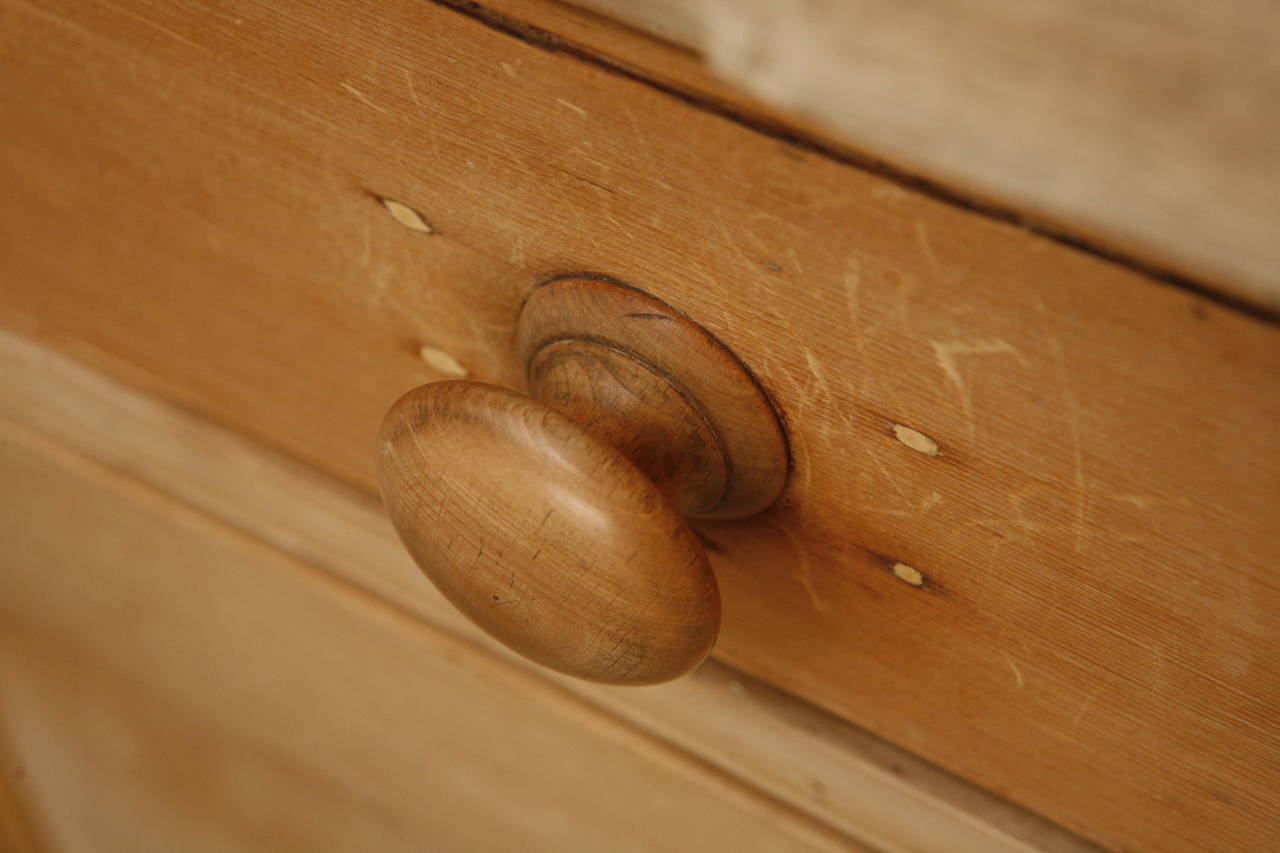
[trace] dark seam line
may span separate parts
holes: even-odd
[[[1280,310],[1225,291],[1128,254],[1093,243],[1005,207],[971,198],[932,180],[879,159],[831,145],[791,129],[780,122],[743,110],[704,94],[652,79],[612,59],[545,29],[488,8],[472,0],[424,0],[474,20],[484,26],[551,53],[561,53],[618,76],[663,93],[689,105],[786,144],[891,181],[937,201],[1020,228],[1038,236],[1133,271],[1157,283],[1195,294],[1203,299],[1264,322],[1280,325]]]

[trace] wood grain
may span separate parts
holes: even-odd
[[[0,707],[16,738],[45,829],[57,850],[604,850],[847,850],[861,847],[459,641],[429,629],[308,567],[10,425],[0,426],[0,542],[4,542],[0,603]],[[67,535],[66,518],[75,518],[75,535]]]
[[[683,676],[703,661],[713,648],[720,625],[720,597],[706,554],[696,536],[661,490],[619,450],[599,440],[562,414],[523,394],[466,379],[423,384],[400,398],[387,413],[378,440],[380,490],[390,518],[411,556],[441,592],[472,621],[515,651],[551,669],[594,681],[617,684],[653,684]]]
[[[1280,335],[1261,322],[747,129],[598,65],[520,41],[428,3],[391,2],[355,20],[320,0],[283,10],[246,0],[219,9],[75,3],[5,6],[4,32],[42,49],[9,49],[0,106],[23,133],[0,137],[5,195],[0,200],[0,323],[30,330],[114,374],[238,428],[368,490],[374,486],[368,445],[389,402],[434,374],[419,355],[424,345],[448,353],[476,379],[520,384],[509,347],[518,306],[532,284],[558,272],[595,268],[631,281],[689,312],[753,366],[788,420],[796,461],[788,492],[763,523],[707,527],[727,614],[720,649],[724,658],[1117,849],[1267,849],[1276,835],[1278,597],[1276,586]],[[404,227],[378,200],[391,198],[417,212],[431,232]]]
[[[1211,5],[1191,0],[1161,3],[1158,9],[1141,0],[1036,0],[1020,3],[931,0],[906,10],[889,0],[801,4],[789,1],[579,0],[586,5],[697,49],[721,75],[759,97],[817,122],[845,141],[919,173],[979,192],[1134,255],[1195,272],[1262,303],[1280,307],[1280,189],[1280,126],[1273,105],[1280,97],[1280,69],[1272,60],[1280,34],[1280,14],[1268,0],[1235,0]],[[492,5],[520,14],[530,4],[499,0]]]
[[[386,605],[523,666],[533,667],[488,637],[429,586],[403,549],[375,498],[181,409],[127,387],[50,350],[0,329],[0,417],[69,446],[121,475],[143,483],[258,540],[371,592]],[[935,851],[939,853],[1091,853],[1096,849],[1056,827],[826,713],[741,673],[709,660],[688,678],[658,687],[622,691],[535,670],[572,694],[687,752],[697,762],[744,780],[802,813],[883,851]]]

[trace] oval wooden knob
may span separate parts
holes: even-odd
[[[719,628],[720,604],[715,578],[697,538],[658,487],[618,450],[598,440],[564,416],[530,398],[493,386],[467,381],[447,381],[419,387],[395,403],[385,422],[381,455],[382,491],[390,513],[411,555],[451,602],[481,627],[513,649],[556,670],[598,681],[648,683],[674,678],[695,667],[710,652]]]
[[[643,293],[596,280],[562,280],[536,291],[521,314],[521,345],[534,398],[486,383],[462,380],[431,383],[408,392],[390,408],[380,432],[378,457],[381,492],[393,524],[413,558],[446,597],[475,623],[518,653],[558,671],[595,681],[620,684],[651,684],[676,678],[697,666],[713,648],[720,625],[720,596],[708,558],[684,515],[724,517],[772,501],[785,478],[786,452],[776,417],[758,385],[719,343],[682,315]],[[719,416],[677,376],[641,349],[668,349],[674,340],[715,357],[682,360],[680,370],[723,372]],[[747,481],[736,480],[733,453],[760,445],[776,451],[745,466]],[[567,310],[591,334],[562,335],[539,318],[555,316],[557,327]],[[638,349],[630,336],[637,321],[651,323]],[[659,333],[651,327],[657,314],[670,318]],[[592,304],[595,316],[580,314],[584,304]]]

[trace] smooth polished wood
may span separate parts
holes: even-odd
[[[523,394],[475,382],[456,380],[426,384],[406,394],[389,410],[379,437],[379,478],[388,512],[409,553],[442,593],[469,618],[512,649],[552,669],[591,680],[620,684],[652,684],[681,676],[700,664],[714,646],[720,623],[720,599],[714,576],[697,537],[656,485],[618,450],[596,439],[562,415]]]
[[[588,433],[620,451],[651,479],[682,515],[690,515],[717,505],[725,494],[730,468],[710,424],[677,388],[631,356],[603,344],[580,340],[562,340],[541,348],[528,365],[530,393],[542,403],[565,415]]]
[[[680,54],[662,54],[624,74],[606,62],[611,48],[550,50],[430,3],[390,0],[365,17],[327,0],[277,5],[246,0],[211,6],[57,1],[3,6],[9,45],[0,97],[12,134],[0,134],[0,321],[372,492],[377,487],[369,439],[397,395],[456,366],[478,379],[520,386],[510,355],[515,313],[530,284],[568,270],[608,270],[681,307],[752,365],[786,418],[796,464],[785,495],[759,522],[705,527],[726,608],[717,655],[1113,848],[1176,850],[1270,849],[1274,835],[1280,603],[1276,586],[1280,337],[1273,326],[765,133],[662,84]],[[408,205],[432,231],[406,227],[378,198]]]
[[[514,654],[471,623],[428,584],[400,544],[378,500],[241,435],[122,384],[34,342],[0,329],[0,420],[14,420],[34,435],[42,435],[162,493],[277,551],[368,591],[375,609],[390,607],[412,617],[400,623],[405,642],[416,649],[420,632],[434,649],[436,632],[464,638],[622,720],[654,742],[667,742],[685,751],[695,764],[745,781],[789,807],[877,850],[912,850],[930,853],[1093,853],[1095,849],[1081,839],[839,719],[728,667],[709,661],[689,677],[657,687],[625,691],[551,673]]]
[[[40,836],[58,853],[209,851],[459,851],[670,850],[840,853],[865,847],[719,770],[453,635],[434,629],[357,588],[26,430],[0,420],[0,715],[12,732]],[[67,514],[74,513],[76,535],[68,535]]]
[[[601,275],[566,274],[538,284],[521,306],[516,332],[517,353],[531,393],[591,428],[614,446],[632,448],[643,469],[662,482],[670,482],[672,472],[682,470],[681,480],[697,486],[694,494],[669,492],[682,512],[693,517],[735,519],[755,515],[774,503],[785,485],[789,468],[787,439],[773,403],[745,364],[702,326],[654,295]],[[636,395],[611,381],[605,387],[614,389],[608,402],[566,387],[588,388],[578,375],[557,378],[553,370],[596,356],[603,345],[642,364],[667,383],[688,406],[672,402],[660,407],[643,402],[628,403],[626,397]],[[722,457],[719,462],[698,460],[704,435],[710,435]],[[723,470],[723,489],[717,496],[705,491],[705,472]],[[579,357],[567,362],[565,352],[577,352]],[[702,424],[678,425],[695,417]],[[613,413],[601,420],[601,408]]]

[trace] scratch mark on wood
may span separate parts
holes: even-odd
[[[404,75],[412,101],[418,108],[422,109],[422,104],[419,98],[414,85],[412,73],[409,69],[404,69]]]
[[[890,472],[878,455],[873,452],[866,454],[872,461],[885,479],[904,503],[909,501],[909,497],[899,482]]]
[[[556,100],[559,104],[576,113],[583,118],[587,118],[588,114],[586,110],[579,106],[561,98],[557,98]]]
[[[867,343],[862,330],[860,298],[861,274],[861,264],[855,256],[851,255],[846,259],[846,269],[843,281],[846,305],[850,326],[861,363],[860,377],[861,381],[861,394],[866,395],[871,380],[870,359]]]
[[[796,473],[799,475],[800,481],[796,491],[801,500],[806,500],[811,493],[813,467],[811,461],[812,457],[806,432],[798,432],[793,435],[792,440],[795,456]]]
[[[815,380],[817,389],[825,397],[827,402],[832,401],[832,391],[820,362],[813,353],[807,346],[804,350],[805,357],[808,368]]]
[[[874,336],[884,329],[894,317],[898,318],[902,328],[906,329],[910,328],[910,319],[908,309],[908,301],[911,296],[920,286],[919,280],[910,274],[897,270],[890,270],[895,280],[895,287],[892,306],[874,323],[868,324],[866,331],[868,336]]]
[[[216,55],[206,46],[198,43],[176,32],[157,23],[149,18],[134,12],[118,4],[111,2],[105,3],[118,12],[157,32],[161,33],[183,44],[196,49],[208,55]]]
[[[932,267],[936,269],[942,269],[942,266],[937,257],[931,245],[926,226],[922,220],[915,220],[914,224],[914,228],[918,243],[924,255]]]
[[[1085,700],[1075,715],[1072,722],[1071,729],[1071,733],[1075,733],[1079,725],[1085,714],[1092,705],[1102,690],[1101,686],[1094,690]]]
[[[869,340],[879,328],[863,322],[861,301],[862,267],[861,260],[855,255],[851,254],[846,257],[846,268],[843,280],[846,308],[849,320],[849,326],[860,362],[860,386],[859,393],[866,397],[878,375],[873,368]],[[897,390],[892,382],[884,381],[881,386],[896,411],[903,409]]]
[[[792,531],[785,526],[767,519],[762,519],[771,527],[779,532],[785,539],[799,562],[796,574],[815,610],[820,613],[825,613],[830,605],[819,594],[813,578],[811,558],[803,544]]]
[[[561,170],[573,179],[605,192],[611,195],[617,195],[616,190],[609,186],[585,177],[569,170]]]
[[[1067,362],[1060,339],[1053,332],[1053,324],[1043,300],[1036,299],[1035,303],[1042,323],[1044,337],[1049,345],[1058,377],[1061,401],[1067,413],[1068,434],[1071,444],[1071,459],[1075,522],[1073,543],[1076,553],[1083,553],[1087,542],[1088,492],[1084,466],[1080,407],[1071,386]]]
[[[718,223],[718,229],[723,237],[724,245],[737,256],[745,270],[750,272],[753,281],[763,289],[767,289],[770,285],[770,280],[761,270],[755,258],[746,252],[723,223]]]
[[[883,502],[854,504],[852,508],[858,512],[874,514],[897,518],[914,518],[924,515],[942,502],[942,494],[936,491],[932,491],[914,506],[909,500],[904,502],[904,508],[886,507]]]
[[[1006,659],[1015,677],[1016,684],[1019,689],[1025,688],[1025,680],[1023,674],[1013,658],[1009,653],[1003,652]]]
[[[931,341],[938,364],[955,389],[959,397],[969,438],[973,438],[975,434],[975,425],[972,404],[971,390],[960,371],[958,359],[963,356],[1005,354],[1013,356],[1021,365],[1026,363],[1020,352],[1006,341],[997,339],[984,341]]]
[[[1034,537],[1039,534],[1059,535],[1063,534],[1074,535],[1080,531],[1078,520],[1074,515],[1068,524],[1036,521],[1028,517],[1024,502],[1033,495],[1042,494],[1057,498],[1062,490],[1039,487],[1033,487],[1008,494],[1009,508],[1009,518],[976,518],[965,521],[967,525],[984,529],[992,533],[992,562],[997,561],[1003,548],[1009,545],[1020,545],[1028,547],[1050,547],[1034,541]],[[1088,542],[1114,542],[1128,544],[1147,541],[1144,535],[1127,532],[1104,525],[1084,530]]]
[[[383,113],[388,112],[383,108],[378,106],[371,101],[361,92],[353,86],[347,83],[343,82],[339,86],[347,91],[364,104],[374,110]]]

